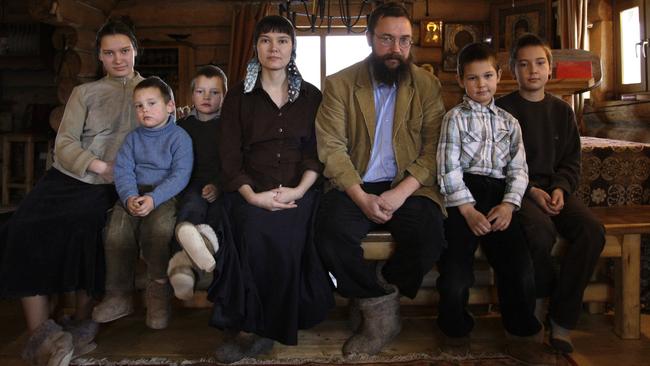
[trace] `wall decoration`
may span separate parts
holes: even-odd
[[[444,44],[442,60],[443,71],[450,72],[456,72],[457,58],[458,54],[463,47],[469,43],[481,41],[483,39],[484,29],[484,23],[446,23],[444,26]]]
[[[442,30],[443,24],[442,20],[436,19],[431,19],[425,18],[420,21],[420,47],[442,47]]]
[[[551,32],[551,0],[518,0],[513,4],[512,0],[503,0],[495,2],[491,5],[491,22],[493,37],[493,43],[498,51],[505,51],[509,50],[516,39],[521,35],[525,33],[533,33],[548,41],[548,37]]]

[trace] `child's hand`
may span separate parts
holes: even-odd
[[[477,236],[483,236],[491,231],[491,225],[487,218],[480,212],[474,208],[473,204],[464,204],[460,206],[459,205],[458,209],[465,219],[470,230]]]
[[[502,202],[502,203],[494,207],[489,211],[487,216],[487,220],[492,223],[491,227],[491,231],[502,231],[508,228],[512,218],[512,213],[516,207],[512,204],[507,202]]]
[[[532,187],[529,192],[529,193],[533,199],[543,212],[551,216],[557,215],[560,212],[554,208],[551,203],[552,199],[550,195],[543,190],[535,187]]]
[[[137,210],[140,206],[141,205],[137,202],[138,196],[132,196],[127,198],[126,204],[126,208],[129,214],[133,216],[137,216]]]
[[[274,200],[281,203],[290,204],[295,204],[296,201],[300,199],[304,196],[304,192],[297,188],[293,188],[285,187],[279,186],[281,187],[271,190],[275,193]]]
[[[560,213],[564,206],[564,193],[562,189],[560,188],[556,188],[552,191],[551,195],[550,208],[554,211],[556,215]]]
[[[148,195],[143,195],[135,198],[135,202],[138,206],[135,211],[134,216],[138,216],[143,217],[147,216],[154,208],[154,203],[152,197]]]
[[[207,184],[202,188],[202,192],[201,194],[204,199],[211,203],[215,201],[218,195],[218,191],[215,185],[213,184]]]

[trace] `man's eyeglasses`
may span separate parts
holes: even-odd
[[[380,43],[381,44],[386,47],[390,47],[394,45],[396,41],[399,45],[400,48],[404,49],[410,47],[412,44],[412,38],[409,36],[404,36],[397,39],[394,37],[390,35],[382,35],[380,36],[376,36]]]

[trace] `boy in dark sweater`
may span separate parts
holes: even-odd
[[[146,309],[146,325],[153,329],[166,329],[170,315],[170,301],[171,293],[166,271],[170,255],[169,244],[172,238],[176,213],[175,196],[183,190],[189,181],[193,160],[191,140],[187,133],[176,125],[174,115],[175,107],[171,89],[164,81],[154,76],[144,80],[135,87],[133,96],[136,113],[140,126],[128,134],[118,152],[114,168],[115,186],[120,198],[113,208],[107,227],[105,244],[106,264],[106,297],[93,311],[93,320],[102,324],[133,313],[133,296],[136,262],[140,253],[147,266]]]
[[[535,269],[537,299],[536,304],[536,316],[542,320],[548,313],[551,328],[550,343],[558,352],[569,353],[573,350],[569,331],[575,328],[580,313],[583,292],[588,282],[605,243],[604,228],[587,208],[573,195],[578,185],[580,170],[580,138],[573,110],[567,103],[545,92],[545,86],[551,75],[551,51],[538,36],[527,34],[518,39],[511,50],[510,67],[520,89],[497,100],[497,105],[509,112],[518,119],[521,126],[529,171],[529,185],[520,210],[520,218],[528,238]],[[558,233],[569,241],[566,254],[562,257],[559,278],[555,273],[550,253]],[[545,304],[549,296],[551,302]]]
[[[213,255],[218,249],[216,235],[209,224],[218,221],[218,211],[215,202],[218,195],[218,157],[216,137],[222,103],[227,89],[227,79],[225,73],[216,66],[209,65],[200,68],[191,83],[193,108],[189,115],[177,123],[186,130],[192,139],[194,155],[194,165],[190,182],[179,198],[179,209],[177,217],[176,240],[172,244],[173,255],[168,267],[168,274],[177,299],[192,299],[196,278],[195,269],[203,271],[211,271],[215,264]]]

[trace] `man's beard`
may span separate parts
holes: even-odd
[[[374,79],[379,82],[389,85],[395,84],[400,78],[402,76],[408,72],[412,60],[410,54],[405,61],[399,53],[392,53],[382,56],[378,56],[373,53],[371,57],[371,63],[373,71]],[[396,68],[390,68],[386,66],[386,60],[397,60],[399,63]]]

